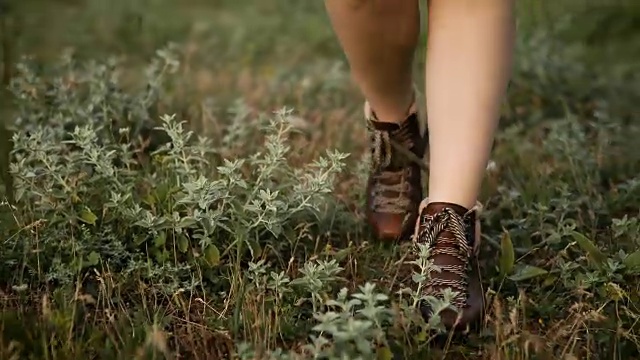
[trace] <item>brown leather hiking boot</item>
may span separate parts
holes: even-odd
[[[367,102],[365,104],[365,114],[370,135],[370,146],[372,167],[367,186],[366,214],[369,223],[372,227],[377,238],[381,240],[391,241],[399,239],[409,235],[417,217],[418,209],[422,196],[422,180],[421,167],[427,142],[426,127],[424,131],[421,129],[418,112],[415,105],[411,107],[405,120],[400,123],[389,123],[377,121]]]
[[[429,260],[442,271],[432,270],[430,276],[426,281],[424,295],[430,295],[442,300],[442,291],[448,288],[458,293],[453,299],[452,304],[458,311],[447,309],[439,313],[443,325],[449,330],[462,330],[481,318],[484,308],[484,293],[482,288],[477,259],[480,239],[480,226],[477,213],[482,208],[479,203],[471,210],[455,204],[438,202],[430,203],[425,199],[420,206],[420,215],[415,228],[414,241],[428,246],[430,250]],[[432,313],[429,304],[422,304],[421,311],[427,322]]]

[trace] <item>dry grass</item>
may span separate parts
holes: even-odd
[[[578,44],[566,43],[558,50],[551,34],[536,35],[524,14],[518,65],[482,196],[486,204],[483,270],[488,297],[486,318],[481,331],[466,338],[436,343],[427,341],[433,334],[420,329],[413,313],[405,310],[396,291],[412,284],[410,271],[402,264],[409,247],[376,245],[361,223],[362,185],[361,156],[367,145],[359,95],[349,80],[348,73],[319,4],[288,5],[283,1],[267,0],[249,9],[222,0],[210,5],[194,0],[180,9],[163,1],[136,4],[116,1],[112,13],[102,14],[98,2],[90,2],[81,20],[71,23],[83,10],[75,5],[65,5],[47,33],[45,47],[36,27],[25,33],[23,52],[35,50],[41,62],[49,64],[62,47],[73,46],[80,58],[100,57],[106,53],[124,54],[124,62],[116,68],[123,88],[130,92],[140,87],[142,66],[168,39],[177,42],[178,71],[167,75],[151,114],[176,113],[198,132],[220,143],[229,129],[230,110],[240,98],[248,127],[242,141],[224,148],[223,158],[245,158],[266,146],[254,120],[286,106],[295,109],[290,122],[298,132],[286,138],[294,153],[288,165],[298,169],[334,147],[351,154],[331,196],[336,205],[336,213],[317,222],[285,223],[287,235],[296,240],[283,246],[284,238],[260,239],[254,257],[223,251],[232,239],[219,238],[220,264],[211,270],[197,258],[181,259],[174,248],[168,264],[189,266],[191,279],[176,281],[180,286],[170,291],[138,273],[133,277],[111,267],[107,258],[72,275],[73,282],[64,284],[44,280],[50,270],[39,267],[56,254],[41,253],[54,225],[39,211],[9,209],[2,214],[4,242],[24,246],[21,258],[0,258],[0,359],[37,358],[229,359],[243,341],[260,347],[263,354],[281,347],[302,353],[315,324],[306,292],[290,285],[291,293],[280,297],[250,278],[247,261],[268,260],[267,274],[281,272],[292,280],[304,278],[302,270],[308,261],[336,259],[343,269],[339,277],[326,282],[331,288],[317,292],[324,300],[334,298],[341,286],[355,292],[368,281],[392,298],[386,308],[395,310],[392,321],[384,327],[386,340],[400,345],[400,358],[502,359],[616,359],[640,357],[637,319],[639,294],[633,258],[639,232],[637,204],[640,199],[638,159],[632,141],[640,130],[631,120],[638,96],[623,80],[625,73],[582,66],[596,61]],[[164,272],[152,245],[147,250],[150,271]],[[141,192],[153,197],[157,186],[145,176]],[[141,16],[140,29],[125,20]],[[513,263],[508,263],[509,243],[513,249]],[[106,234],[87,229],[95,239]],[[546,271],[537,275],[530,272],[533,267]],[[197,280],[199,284],[190,290],[187,283]],[[620,59],[619,69],[630,67]],[[589,239],[577,238],[573,230]],[[514,270],[503,275],[505,266]],[[170,277],[179,271],[166,270]]]

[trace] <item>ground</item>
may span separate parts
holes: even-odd
[[[640,134],[636,106],[640,98],[637,60],[640,10],[634,1],[600,1],[518,2],[519,35],[515,69],[482,194],[482,265],[488,302],[486,321],[466,338],[441,338],[437,321],[427,324],[413,311],[421,275],[428,267],[405,262],[409,244],[377,244],[363,223],[363,193],[367,162],[361,97],[349,80],[348,70],[320,1],[265,0],[248,5],[230,1],[111,0],[4,1],[3,23],[3,68],[12,70],[11,92],[3,95],[3,152],[10,154],[6,133],[13,133],[10,160],[0,163],[13,182],[2,190],[0,273],[0,359],[227,359],[391,359],[627,359],[640,357],[639,323],[640,225],[640,156],[635,145]],[[416,64],[416,83],[423,79],[424,50],[422,46]]]

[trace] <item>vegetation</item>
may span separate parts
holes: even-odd
[[[588,5],[566,0],[556,3],[520,2],[517,64],[483,192],[483,281],[488,295],[487,318],[480,331],[464,339],[441,337],[438,320],[426,324],[412,306],[421,298],[414,292],[429,267],[421,258],[407,263],[408,243],[395,246],[376,244],[362,221],[366,137],[359,95],[350,83],[344,60],[319,1],[262,0],[245,7],[228,0],[205,1],[127,0],[2,1],[3,66],[7,88],[0,114],[4,121],[1,169],[6,173],[0,217],[0,359],[392,359],[623,359],[640,357],[640,250],[640,153],[636,152],[639,91],[638,49],[625,44],[639,39],[637,1]],[[422,79],[423,55],[416,63],[416,80]]]

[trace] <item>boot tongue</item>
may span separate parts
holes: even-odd
[[[378,131],[391,132],[400,129],[401,126],[400,123],[388,122],[384,122],[373,119],[372,118],[369,122],[372,128]]]
[[[475,212],[470,212],[470,210],[460,205],[452,203],[444,202],[433,202],[428,204],[424,211],[424,214],[434,216],[441,212],[445,209],[448,208],[452,210],[471,226],[471,229],[466,229],[472,233],[475,233]],[[453,239],[455,235],[445,228],[445,230],[441,233],[439,237],[445,237]],[[436,247],[451,246],[450,244],[436,244]],[[467,219],[464,219],[466,215]]]
[[[449,208],[458,214],[459,216],[464,217],[469,211],[468,209],[462,206],[456,204],[444,202],[431,202],[426,207],[425,211],[427,215],[435,215],[440,212],[444,210],[445,208]]]
[[[374,110],[370,106],[368,102],[365,105],[365,113],[369,123],[373,129],[380,131],[391,132],[400,129],[403,124],[408,121],[416,115],[417,111],[417,106],[414,101],[408,109],[402,121],[396,122],[385,122],[378,120]]]

